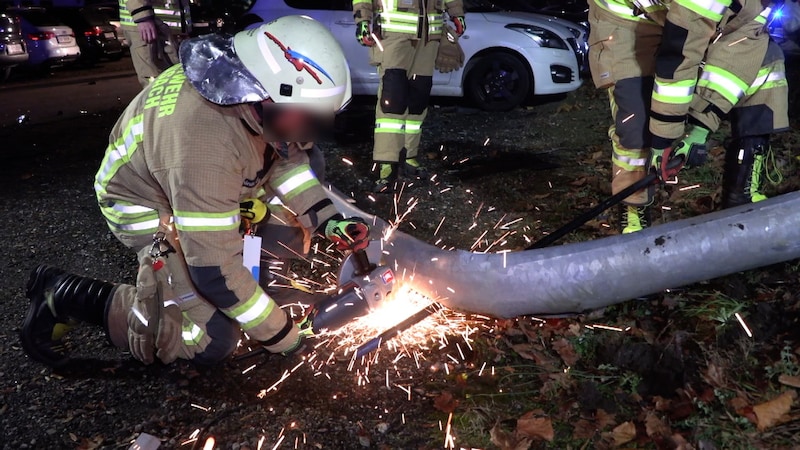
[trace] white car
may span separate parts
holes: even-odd
[[[21,17],[22,31],[26,43],[29,56],[28,64],[38,68],[44,68],[66,64],[79,60],[80,52],[73,30],[64,24],[43,8],[33,7],[22,7],[8,10]]]
[[[501,12],[488,3],[476,0],[465,0],[467,29],[460,41],[465,53],[465,65],[461,70],[445,74],[434,72],[432,96],[466,96],[484,110],[508,110],[516,107],[532,95],[558,94],[573,91],[581,85],[580,68],[583,63],[588,31],[583,26],[561,19],[531,13]],[[379,78],[375,67],[369,65],[368,50],[358,43],[355,36],[355,22],[349,0],[257,0],[249,12],[267,21],[286,15],[300,14],[309,16],[328,26],[345,51],[351,70],[354,95],[377,95]],[[328,9],[319,9],[321,4]]]

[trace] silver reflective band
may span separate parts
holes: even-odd
[[[715,0],[688,0],[699,8],[705,9],[717,14],[722,14],[727,10],[728,6]]]
[[[241,324],[246,324],[256,319],[267,310],[269,306],[270,300],[266,295],[262,293],[258,298],[256,302],[246,311],[241,314],[234,319]]]
[[[134,305],[131,310],[137,318],[145,327],[149,327],[149,321],[144,316],[141,311],[139,311]]]
[[[691,96],[694,91],[694,86],[687,86],[665,85],[658,83],[654,83],[654,90],[657,94],[662,95],[666,97],[682,97]]]
[[[726,90],[728,93],[737,98],[741,98],[744,94],[744,92],[736,83],[729,79],[719,74],[712,72],[704,72],[701,76],[701,80],[706,80],[717,85],[722,88]]]
[[[596,3],[605,8],[615,13],[628,16],[635,17],[633,9],[624,6],[614,2],[609,2],[605,0],[595,0]]]
[[[191,330],[186,330],[182,331],[182,337],[184,341],[190,342],[194,342],[202,334],[202,330],[197,324],[192,324]]]
[[[376,128],[401,130],[405,128],[405,125],[401,123],[391,122],[377,122],[376,124]]]
[[[280,195],[286,195],[299,187],[305,183],[314,180],[315,176],[312,171],[308,170],[293,176],[279,186],[276,189]]]
[[[116,211],[120,212],[124,214],[137,214],[141,213],[154,212],[155,210],[151,208],[146,207],[137,205],[125,205],[118,203],[114,203],[114,205],[110,208]]]
[[[181,217],[176,215],[174,218],[175,220],[175,224],[181,227],[219,227],[237,224],[240,219],[239,215],[224,217]]]
[[[632,166],[637,166],[644,167],[647,162],[647,158],[633,158],[622,155],[615,152],[613,155],[615,159]]]
[[[95,188],[98,193],[103,189],[102,186],[102,181],[106,179],[118,161],[128,156],[128,151],[136,141],[137,137],[142,135],[144,126],[142,122],[139,122],[131,126],[130,132],[124,137],[123,144],[116,147],[108,153],[108,158],[106,163],[96,177],[98,184],[101,184],[100,191],[96,183]]]
[[[116,229],[123,231],[140,231],[152,229],[154,230],[158,228],[160,224],[160,220],[158,218],[140,222],[125,224],[114,223],[107,219],[107,222]]]

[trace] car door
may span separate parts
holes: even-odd
[[[376,95],[379,81],[376,67],[370,64],[370,49],[359,44],[355,35],[355,21],[353,17],[352,4],[349,0],[332,0],[331,21],[330,30],[342,47],[350,67],[355,95]]]

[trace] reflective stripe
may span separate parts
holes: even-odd
[[[255,293],[247,302],[229,310],[226,315],[233,318],[242,325],[242,329],[247,330],[260,324],[273,310],[275,306],[275,302],[271,299],[258,287]]]
[[[786,76],[784,71],[773,71],[769,68],[762,68],[759,72],[758,76],[756,79],[746,91],[746,95],[752,95],[761,90],[769,89],[777,87],[786,86]]]
[[[720,22],[724,13],[731,4],[731,0],[675,0],[675,3],[684,7],[698,14],[715,22]]]
[[[766,7],[754,20],[758,23],[763,24],[767,24],[767,19],[771,13],[772,9],[771,7]]]
[[[404,33],[416,33],[418,29],[416,25],[409,25],[393,24],[385,23],[382,25],[382,29],[388,31]]]
[[[222,231],[238,229],[240,221],[240,212],[238,209],[230,212],[216,213],[196,212],[174,211],[174,222],[178,230],[183,231]]]
[[[300,92],[300,96],[304,98],[324,98],[336,96],[342,94],[345,90],[345,86],[336,86],[336,87],[324,89],[307,89],[303,88]]]
[[[405,121],[396,119],[390,119],[383,118],[379,119],[376,119],[375,128],[375,133],[405,134],[406,125]]]
[[[119,11],[120,21],[121,25],[136,26],[131,15],[126,6],[126,0],[119,0],[118,4],[119,6]]]
[[[405,120],[405,132],[408,134],[420,134],[422,126],[422,121],[410,120]]]
[[[628,155],[622,154],[623,150],[614,148],[612,155],[612,159],[616,162],[621,166],[629,170],[635,170],[639,167],[645,167],[649,159],[639,157],[640,153],[636,151],[625,152],[630,154]],[[628,156],[630,155],[636,155],[634,156]]]
[[[131,157],[142,141],[143,129],[143,115],[141,114],[132,118],[121,136],[111,144],[107,148],[104,160],[95,178],[95,190],[98,195],[105,193],[105,189],[110,179],[114,176],[121,166],[130,161]]]
[[[296,196],[301,194],[308,189],[312,187],[320,184],[309,164],[302,164],[278,178],[272,185],[274,190],[282,197],[284,201],[289,200]]]
[[[135,234],[144,234],[156,232],[160,223],[159,215],[157,211],[151,208],[137,205],[133,205],[125,202],[115,202],[110,206],[101,204],[101,211],[105,218],[110,228]]]
[[[732,104],[736,104],[744,95],[748,87],[743,81],[729,71],[716,66],[706,65],[700,79],[697,83],[697,87],[704,87],[716,91]]]
[[[372,4],[372,0],[353,0],[353,3],[352,1],[354,8],[356,5],[363,4],[367,4],[371,5]]]
[[[203,330],[196,324],[192,323],[189,325],[182,325],[182,339],[186,345],[198,345],[204,334]]]
[[[656,79],[653,90],[652,98],[657,101],[664,103],[675,104],[686,104],[691,102],[695,87],[695,80],[682,80],[674,82],[670,82]]]

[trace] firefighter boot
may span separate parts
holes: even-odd
[[[69,360],[68,351],[61,340],[75,322],[84,322],[105,327],[106,308],[110,303],[116,286],[110,283],[74,275],[46,265],[39,265],[31,274],[26,287],[26,295],[31,301],[20,334],[23,349],[32,359],[54,368],[64,366]]]
[[[734,140],[726,150],[723,178],[722,203],[723,209],[764,200],[768,198],[761,191],[766,173],[765,164],[769,147],[769,142],[767,136],[756,136]]]
[[[649,206],[634,206],[622,204],[619,209],[620,214],[619,227],[622,234],[626,234],[640,231],[645,228],[649,227],[651,222]]]
[[[396,189],[396,185],[398,180],[399,164],[397,163],[382,162],[378,164],[379,176],[373,188],[373,192],[378,193],[393,193]]]
[[[407,151],[405,148],[401,150],[400,156],[402,172],[402,177],[413,179],[422,179],[428,177],[428,172],[420,164],[416,156],[411,158],[407,157]]]

